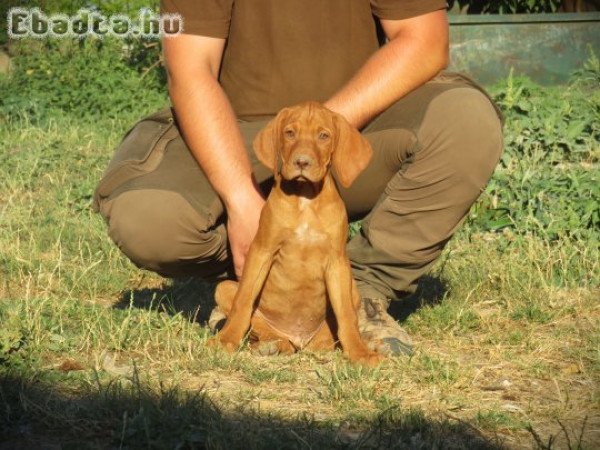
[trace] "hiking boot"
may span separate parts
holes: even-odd
[[[361,305],[358,314],[358,323],[361,336],[370,350],[376,351],[383,355],[397,356],[402,354],[410,356],[413,352],[413,345],[412,340],[406,332],[387,312],[390,301],[384,298],[362,298]]]
[[[208,326],[212,333],[216,333],[216,332],[221,330],[224,325],[226,321],[226,316],[218,305],[213,308],[213,309],[208,320]]]

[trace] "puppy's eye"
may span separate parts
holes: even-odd
[[[318,136],[319,140],[325,141],[329,139],[330,137],[329,133],[325,132],[326,131],[321,131]]]
[[[289,139],[294,139],[295,137],[295,131],[291,129],[288,129],[284,131],[285,136]]]

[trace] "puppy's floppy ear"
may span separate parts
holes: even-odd
[[[337,138],[332,158],[332,163],[338,179],[342,186],[347,188],[353,183],[356,178],[367,166],[372,156],[373,151],[369,143],[356,128],[350,125],[344,117],[338,114],[334,114],[337,131]]]
[[[277,165],[278,152],[280,151],[281,143],[282,125],[289,115],[289,108],[284,108],[258,133],[253,142],[253,148],[256,155],[260,162],[274,172],[275,172]]]

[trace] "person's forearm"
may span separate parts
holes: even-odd
[[[328,108],[343,115],[351,123],[358,128],[362,127],[378,114],[402,97],[432,78],[448,64],[448,44],[444,36],[421,36],[411,32],[399,32],[370,58],[350,81],[325,103]]]
[[[175,109],[180,127],[186,142],[215,190],[227,208],[255,188],[252,177],[252,170],[234,112],[227,98],[217,80],[213,75],[207,72],[206,74],[196,74],[169,78],[169,93]]]

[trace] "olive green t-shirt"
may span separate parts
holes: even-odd
[[[379,46],[373,14],[380,19],[405,19],[447,7],[445,0],[161,0],[161,13],[178,13],[183,17],[183,33],[227,39],[219,79],[238,117],[252,119],[274,114],[283,107],[309,100],[325,101],[346,83]]]

